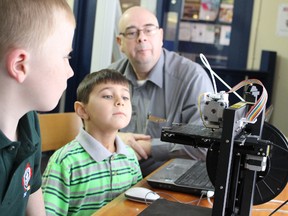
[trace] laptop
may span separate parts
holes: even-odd
[[[180,192],[189,193],[196,195],[201,195],[203,191],[214,191],[214,187],[211,182],[208,175],[206,167],[206,162],[189,159],[176,158],[170,163],[165,165],[147,178],[147,181],[150,186],[156,188],[161,188]],[[189,124],[174,124],[170,127],[162,127],[161,140],[164,141],[178,143],[195,146],[198,146],[201,142],[201,147],[209,147],[211,142],[207,142],[207,139],[215,141],[220,141],[221,137],[221,130],[213,130],[209,129],[202,126]]]
[[[206,168],[206,163],[202,161],[196,161],[191,159],[175,158],[171,162],[166,164],[159,169],[147,178],[147,181],[150,186],[154,188],[158,188],[171,190],[200,196],[203,192],[214,191],[214,187],[211,182],[208,175]]]

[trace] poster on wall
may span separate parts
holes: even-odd
[[[219,44],[222,45],[229,46],[230,44],[231,28],[231,26],[222,25],[221,28],[220,35]]]
[[[215,42],[215,26],[211,24],[205,24],[195,23],[191,23],[191,42],[199,43],[214,44]]]
[[[182,19],[189,20],[198,20],[199,18],[200,2],[200,0],[185,0],[184,4],[184,8],[182,16]]]
[[[220,7],[218,20],[220,21],[218,22],[228,23],[232,23],[233,17],[234,1],[235,0],[222,0]]]
[[[187,22],[180,22],[179,29],[179,33],[178,40],[183,41],[190,41],[191,39],[191,23]]]
[[[220,0],[201,0],[201,2],[199,14],[199,20],[211,21],[215,21],[218,15],[220,4]]]
[[[220,25],[208,24],[198,23],[184,22],[180,22],[179,31],[179,35],[178,40],[183,41],[187,41],[197,43],[214,44],[218,44],[224,46],[229,46],[230,44],[231,26],[227,25]]]
[[[180,24],[179,33],[179,37],[178,39],[182,41],[188,41],[196,43],[215,44],[215,26],[211,24],[192,23],[186,22],[181,22]]]
[[[279,5],[278,14],[277,25],[277,35],[280,36],[288,36],[288,4],[283,4]]]

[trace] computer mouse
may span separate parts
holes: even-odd
[[[156,193],[149,189],[144,187],[133,187],[127,190],[126,190],[124,194],[127,199],[134,201],[145,203],[151,203],[156,200],[160,198],[160,196]]]

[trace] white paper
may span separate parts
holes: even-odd
[[[199,15],[199,20],[214,21],[216,20],[218,13],[220,4],[220,0],[201,0],[201,3]]]
[[[206,24],[194,24],[193,22],[191,30],[191,41],[194,42],[202,43],[213,44],[215,43],[215,27],[214,25]]]
[[[277,29],[277,35],[280,36],[288,36],[288,4],[281,4],[279,7],[278,12]]]
[[[226,45],[227,47],[230,43],[231,30],[231,26],[222,25],[221,27],[220,36],[219,44],[222,45]]]
[[[187,22],[180,22],[179,31],[179,35],[178,39],[182,41],[190,41],[191,39],[191,23]]]

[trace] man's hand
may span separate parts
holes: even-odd
[[[138,160],[143,159],[147,159],[151,154],[151,136],[143,134],[127,133],[118,132],[119,137],[123,140],[123,142],[133,148],[137,156]]]

